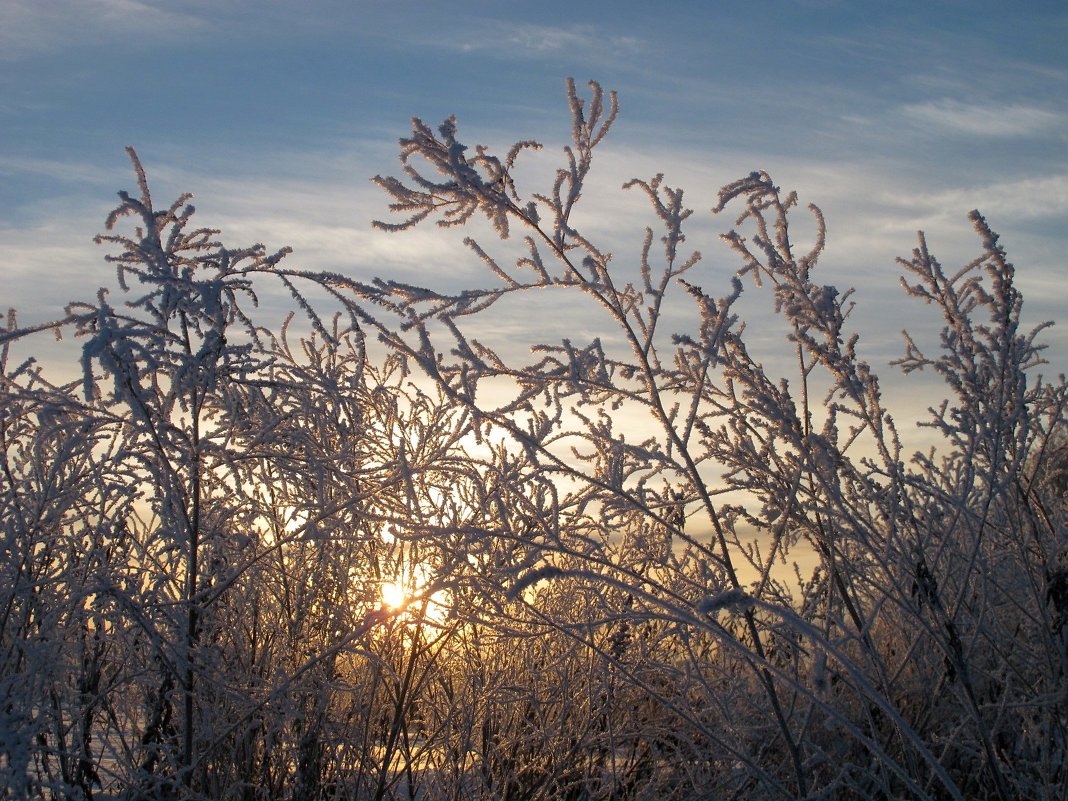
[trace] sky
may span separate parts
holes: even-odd
[[[667,184],[684,187],[695,225],[687,243],[706,254],[706,290],[726,285],[737,264],[717,238],[734,219],[710,214],[719,187],[758,168],[824,211],[829,229],[821,281],[855,289],[863,350],[877,368],[901,352],[900,329],[937,332],[938,318],[900,295],[895,257],[909,255],[921,228],[944,265],[962,265],[979,253],[966,213],[982,210],[1015,264],[1029,322],[1064,317],[1068,294],[1068,10],[1064,2],[873,2],[828,0],[719,2],[486,2],[167,0],[0,0],[0,306],[16,308],[23,325],[53,319],[70,300],[89,298],[115,278],[93,241],[119,190],[137,187],[123,147],[137,147],[158,204],[192,191],[200,224],[222,228],[227,243],[294,247],[293,265],[442,286],[485,283],[481,265],[460,243],[463,235],[427,227],[401,235],[372,230],[371,220],[386,216],[387,198],[368,179],[397,172],[396,145],[414,115],[434,124],[455,113],[462,141],[503,147],[533,137],[548,147],[528,165],[533,188],[545,190],[570,128],[564,79],[595,80],[620,94],[620,117],[598,155],[580,220],[619,264],[633,264],[650,211],[639,195],[619,189],[627,179],[664,173]],[[542,314],[513,318],[505,334],[549,340],[597,331],[565,303]],[[1049,333],[1048,374],[1068,372],[1068,318]]]

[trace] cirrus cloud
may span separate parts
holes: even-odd
[[[939,131],[986,137],[1014,137],[1035,135],[1058,127],[1064,128],[1066,120],[1065,115],[1034,106],[1022,104],[972,104],[950,99],[905,105],[901,110],[905,116],[922,125]]]
[[[205,27],[207,23],[197,15],[145,0],[6,0],[0,6],[0,60],[12,61],[37,53],[52,52],[78,42],[99,43],[103,41],[122,39],[130,36],[158,38],[180,36]]]

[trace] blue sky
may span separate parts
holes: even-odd
[[[689,244],[702,250],[724,286],[735,265],[715,238],[731,221],[709,216],[719,186],[760,167],[825,211],[830,229],[824,282],[858,288],[859,319],[874,364],[900,353],[900,328],[938,325],[898,297],[895,256],[909,254],[920,228],[946,265],[962,264],[978,252],[965,215],[976,206],[985,213],[1017,266],[1031,321],[1056,317],[1068,306],[1068,11],[1063,2],[833,2],[470,2],[246,2],[242,0],[0,0],[0,261],[5,276],[0,305],[17,307],[25,324],[51,318],[69,300],[87,297],[113,277],[92,240],[119,189],[135,186],[123,146],[138,148],[159,202],[191,190],[203,223],[223,228],[232,244],[292,245],[302,266],[436,283],[479,277],[479,266],[453,235],[428,229],[401,236],[371,231],[370,219],[383,216],[386,200],[367,178],[396,171],[395,144],[413,115],[434,123],[456,113],[464,141],[501,145],[536,137],[552,150],[566,142],[569,126],[563,92],[565,76],[596,80],[620,93],[621,114],[598,163],[583,219],[619,261],[634,253],[649,215],[637,194],[618,191],[624,180],[665,172],[668,184],[685,186],[696,224]],[[1050,373],[1068,370],[1067,319],[1051,336]],[[573,325],[564,307],[538,325]]]

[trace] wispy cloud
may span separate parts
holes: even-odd
[[[51,52],[73,43],[97,43],[134,36],[156,40],[176,37],[206,27],[206,22],[194,14],[178,11],[143,0],[5,0],[0,5],[0,60],[12,61],[34,53]]]
[[[951,99],[904,105],[901,110],[904,115],[923,126],[942,131],[983,137],[1015,137],[1035,135],[1058,127],[1063,128],[1068,120],[1065,115],[1032,105],[1018,104],[970,104]]]
[[[471,28],[466,28],[466,33],[449,39],[445,46],[462,52],[504,56],[536,58],[560,55],[564,53],[582,53],[586,58],[611,56],[616,57],[637,52],[643,47],[638,37],[615,35],[590,26],[563,27],[493,20]],[[442,40],[435,40],[435,44],[442,45]]]
[[[81,161],[71,161],[25,157],[14,158],[0,155],[0,175],[16,175],[21,174],[67,181],[98,184],[114,179],[113,171]]]
[[[910,208],[930,216],[950,212],[958,214],[976,207],[986,215],[1001,219],[1015,221],[1064,220],[1068,215],[1068,174],[1063,173],[1000,182],[965,188],[956,188],[926,195],[886,196],[889,200],[902,209]]]

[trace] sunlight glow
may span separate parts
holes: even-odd
[[[382,606],[386,609],[407,614],[417,610],[423,620],[439,623],[447,617],[452,598],[451,593],[447,590],[442,589],[427,593],[428,586],[432,584],[434,577],[432,568],[423,562],[409,566],[405,565],[400,568],[400,573],[395,579],[383,582],[380,589]]]
[[[283,512],[285,521],[284,526],[285,531],[289,534],[295,534],[307,525],[309,518],[307,513],[292,506],[285,506]]]
[[[408,599],[403,585],[399,580],[383,583],[381,590],[382,602],[385,607],[395,610],[402,608],[408,601]]]

